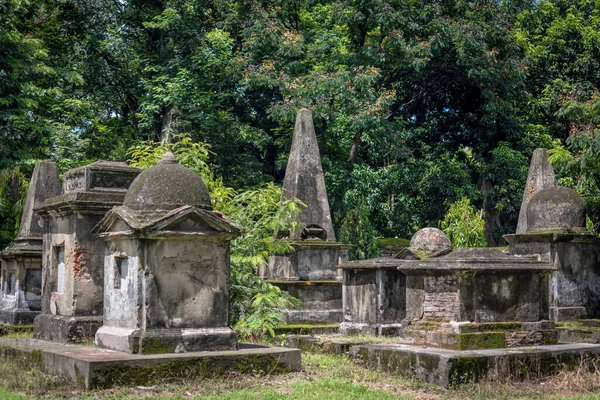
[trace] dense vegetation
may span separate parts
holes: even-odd
[[[553,160],[560,169],[563,184],[574,186],[585,195],[593,223],[600,222],[600,193],[596,183],[600,173],[600,140],[596,134],[600,123],[600,2],[589,0],[512,1],[314,0],[142,0],[5,0],[0,3],[0,246],[8,245],[14,234],[28,176],[36,159],[56,159],[63,170],[98,159],[131,159],[128,149],[177,142],[182,137],[211,147],[200,147],[208,159],[204,176],[210,173],[216,187],[233,188],[237,194],[224,191],[223,196],[237,196],[282,181],[296,109],[307,106],[313,112],[335,224],[339,235],[365,244],[357,256],[375,254],[371,236],[408,237],[421,226],[437,226],[453,203],[464,198],[484,212],[487,244],[498,245],[501,235],[515,230],[529,156],[536,147],[553,148]],[[366,225],[360,231],[354,228],[345,218]]]

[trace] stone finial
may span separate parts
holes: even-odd
[[[403,249],[393,257],[395,258],[411,260],[418,259],[423,259],[443,256],[452,252],[452,245],[450,240],[444,232],[436,228],[429,227],[418,230],[411,239],[409,247]]]
[[[534,151],[532,156],[520,211],[516,233],[519,234],[528,231],[528,218],[527,214],[528,204],[535,194],[549,187],[556,186],[556,182],[555,173],[553,168],[549,161],[549,157],[546,149],[539,148]]]
[[[330,241],[335,241],[335,234],[333,228],[319,150],[311,112],[306,109],[301,109],[297,113],[291,148],[284,181],[282,198],[288,199],[297,198],[307,206],[302,208],[296,219],[303,227],[303,231],[296,231],[290,232],[290,239],[298,240],[315,238]],[[282,233],[277,233],[280,238]]]
[[[176,158],[173,153],[169,152],[168,152],[166,153],[165,153],[160,161],[160,163],[170,163],[168,164],[178,163],[177,159]]]
[[[33,209],[43,203],[46,199],[57,196],[61,194],[61,184],[57,166],[55,162],[47,161],[40,161],[35,166],[30,183],[23,212],[19,231],[17,236],[16,241],[32,238],[40,239],[43,235],[43,226],[41,217],[34,213]]]

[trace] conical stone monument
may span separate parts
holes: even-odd
[[[301,309],[288,311],[284,319],[286,323],[333,323],[342,321],[342,289],[337,267],[342,262],[347,261],[348,245],[336,242],[325,184],[319,149],[311,113],[306,109],[300,109],[297,114],[292,143],[283,188],[282,200],[297,198],[306,205],[296,217],[297,228],[289,232],[278,231],[276,235],[277,239],[287,241],[294,249],[292,253],[270,256],[268,267],[260,273],[262,277],[285,290],[302,302]]]
[[[538,148],[533,153],[528,174],[521,207],[519,217],[516,233],[521,234],[527,232],[527,206],[532,197],[537,193],[549,187],[556,185],[555,171],[549,161],[549,156],[546,149]]]
[[[297,198],[306,205],[296,217],[301,229],[289,232],[289,238],[295,240],[314,238],[335,242],[335,235],[332,223],[318,144],[311,113],[306,109],[301,109],[297,114],[292,143],[283,186],[283,196],[287,199]],[[279,236],[287,236],[280,233]]]
[[[14,244],[0,253],[2,261],[2,283],[0,293],[0,323],[17,324],[32,324],[34,318],[41,311],[41,277],[43,242],[43,221],[33,210],[48,198],[59,195],[61,191],[61,184],[56,163],[48,161],[43,161],[36,164],[30,183],[22,216],[20,228]]]

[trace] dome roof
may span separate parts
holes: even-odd
[[[130,186],[125,198],[123,205],[131,209],[140,210],[150,209],[157,210],[171,210],[186,205],[194,205],[211,209],[211,204],[208,189],[200,177],[189,169],[179,164],[172,153],[166,153],[158,164],[144,171],[136,177]]]
[[[539,232],[555,230],[566,231],[585,231],[586,221],[585,205],[579,194],[574,190],[569,188],[558,186],[551,186],[537,193],[532,197],[527,206],[527,232]]]
[[[424,250],[430,252],[435,252],[439,250],[452,248],[451,242],[444,232],[439,229],[430,227],[428,228],[422,228],[415,233],[411,239],[410,248],[416,250]]]

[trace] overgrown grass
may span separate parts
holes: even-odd
[[[575,371],[562,371],[555,377],[519,382],[489,380],[448,390],[399,375],[366,369],[356,364],[344,356],[304,352],[303,357],[303,371],[289,374],[262,376],[234,373],[208,379],[190,376],[152,387],[121,387],[104,390],[84,391],[75,387],[71,382],[46,374],[30,359],[15,356],[6,351],[0,351],[0,399],[71,398],[125,400],[145,398],[162,399],[323,399],[331,400],[340,399],[511,399],[600,399],[600,376],[594,365],[582,363]]]

